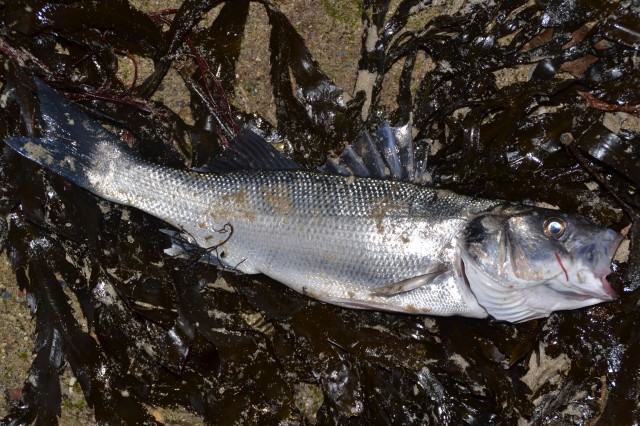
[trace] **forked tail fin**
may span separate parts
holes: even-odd
[[[24,137],[7,138],[5,142],[19,153],[73,182],[93,192],[100,193],[96,189],[96,181],[101,179],[101,173],[106,173],[105,166],[109,159],[124,155],[124,148],[117,138],[93,120],[78,107],[42,82],[36,79],[37,94],[43,119],[46,126],[45,131],[46,136],[38,138]]]

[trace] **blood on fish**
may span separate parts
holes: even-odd
[[[568,272],[567,271],[564,266],[558,253],[554,253],[556,258],[562,269],[565,275],[567,282],[569,282]]]

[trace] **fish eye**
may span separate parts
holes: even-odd
[[[556,238],[557,239],[561,238],[564,234],[566,229],[566,224],[563,220],[556,218],[548,218],[544,223],[544,232],[547,236]]]

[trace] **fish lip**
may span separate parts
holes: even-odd
[[[600,288],[598,288],[587,290],[579,285],[573,285],[574,291],[585,296],[597,298],[603,301],[611,301],[616,299],[619,297],[617,293],[606,278],[613,271],[608,267],[597,272],[589,268],[584,268],[579,272],[586,273],[592,276],[594,280],[598,281],[600,284]]]
[[[607,276],[612,273],[611,265],[616,254],[624,238],[623,235],[608,228],[604,233],[603,238],[600,243],[607,247],[604,251],[605,255],[601,257],[599,262],[596,263],[591,271],[590,271],[595,279],[600,281],[601,285],[601,291],[598,291],[598,295],[593,295],[604,301],[609,301],[617,299],[619,296],[607,279]]]
[[[608,300],[614,300],[618,298],[619,297],[617,293],[608,281],[606,277],[607,273],[599,278],[601,281],[603,289],[608,297],[607,301]]]
[[[607,252],[607,262],[605,267],[600,270],[594,272],[595,277],[601,281],[602,287],[608,298],[608,300],[614,300],[619,297],[617,293],[613,288],[607,279],[607,276],[612,273],[611,265],[616,254],[624,238],[622,234],[611,230],[607,230],[610,232],[609,245],[609,249]]]

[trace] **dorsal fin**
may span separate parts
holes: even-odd
[[[370,177],[374,178],[406,181],[419,184],[427,183],[426,166],[426,160],[416,161],[410,125],[405,125],[398,128],[392,127],[385,121],[372,136],[366,131],[353,145],[347,145],[341,154],[337,157],[328,157],[326,164],[319,169],[322,171],[347,176],[351,175],[359,177]]]
[[[222,155],[212,160],[205,165],[196,170],[203,172],[213,172],[217,173],[238,170],[247,170],[251,169],[260,170],[294,170],[303,169],[304,167],[292,160],[286,157],[264,139],[249,128],[243,128],[237,135],[225,150]]]
[[[405,181],[420,184],[427,183],[426,160],[416,161],[410,125],[395,128],[384,122],[373,135],[365,131],[352,145],[347,145],[339,157],[328,157],[326,163],[318,169],[323,172],[341,175]],[[286,157],[259,135],[249,128],[244,128],[229,145],[223,154],[196,170],[219,173],[237,170],[296,170],[305,169],[301,165]]]

